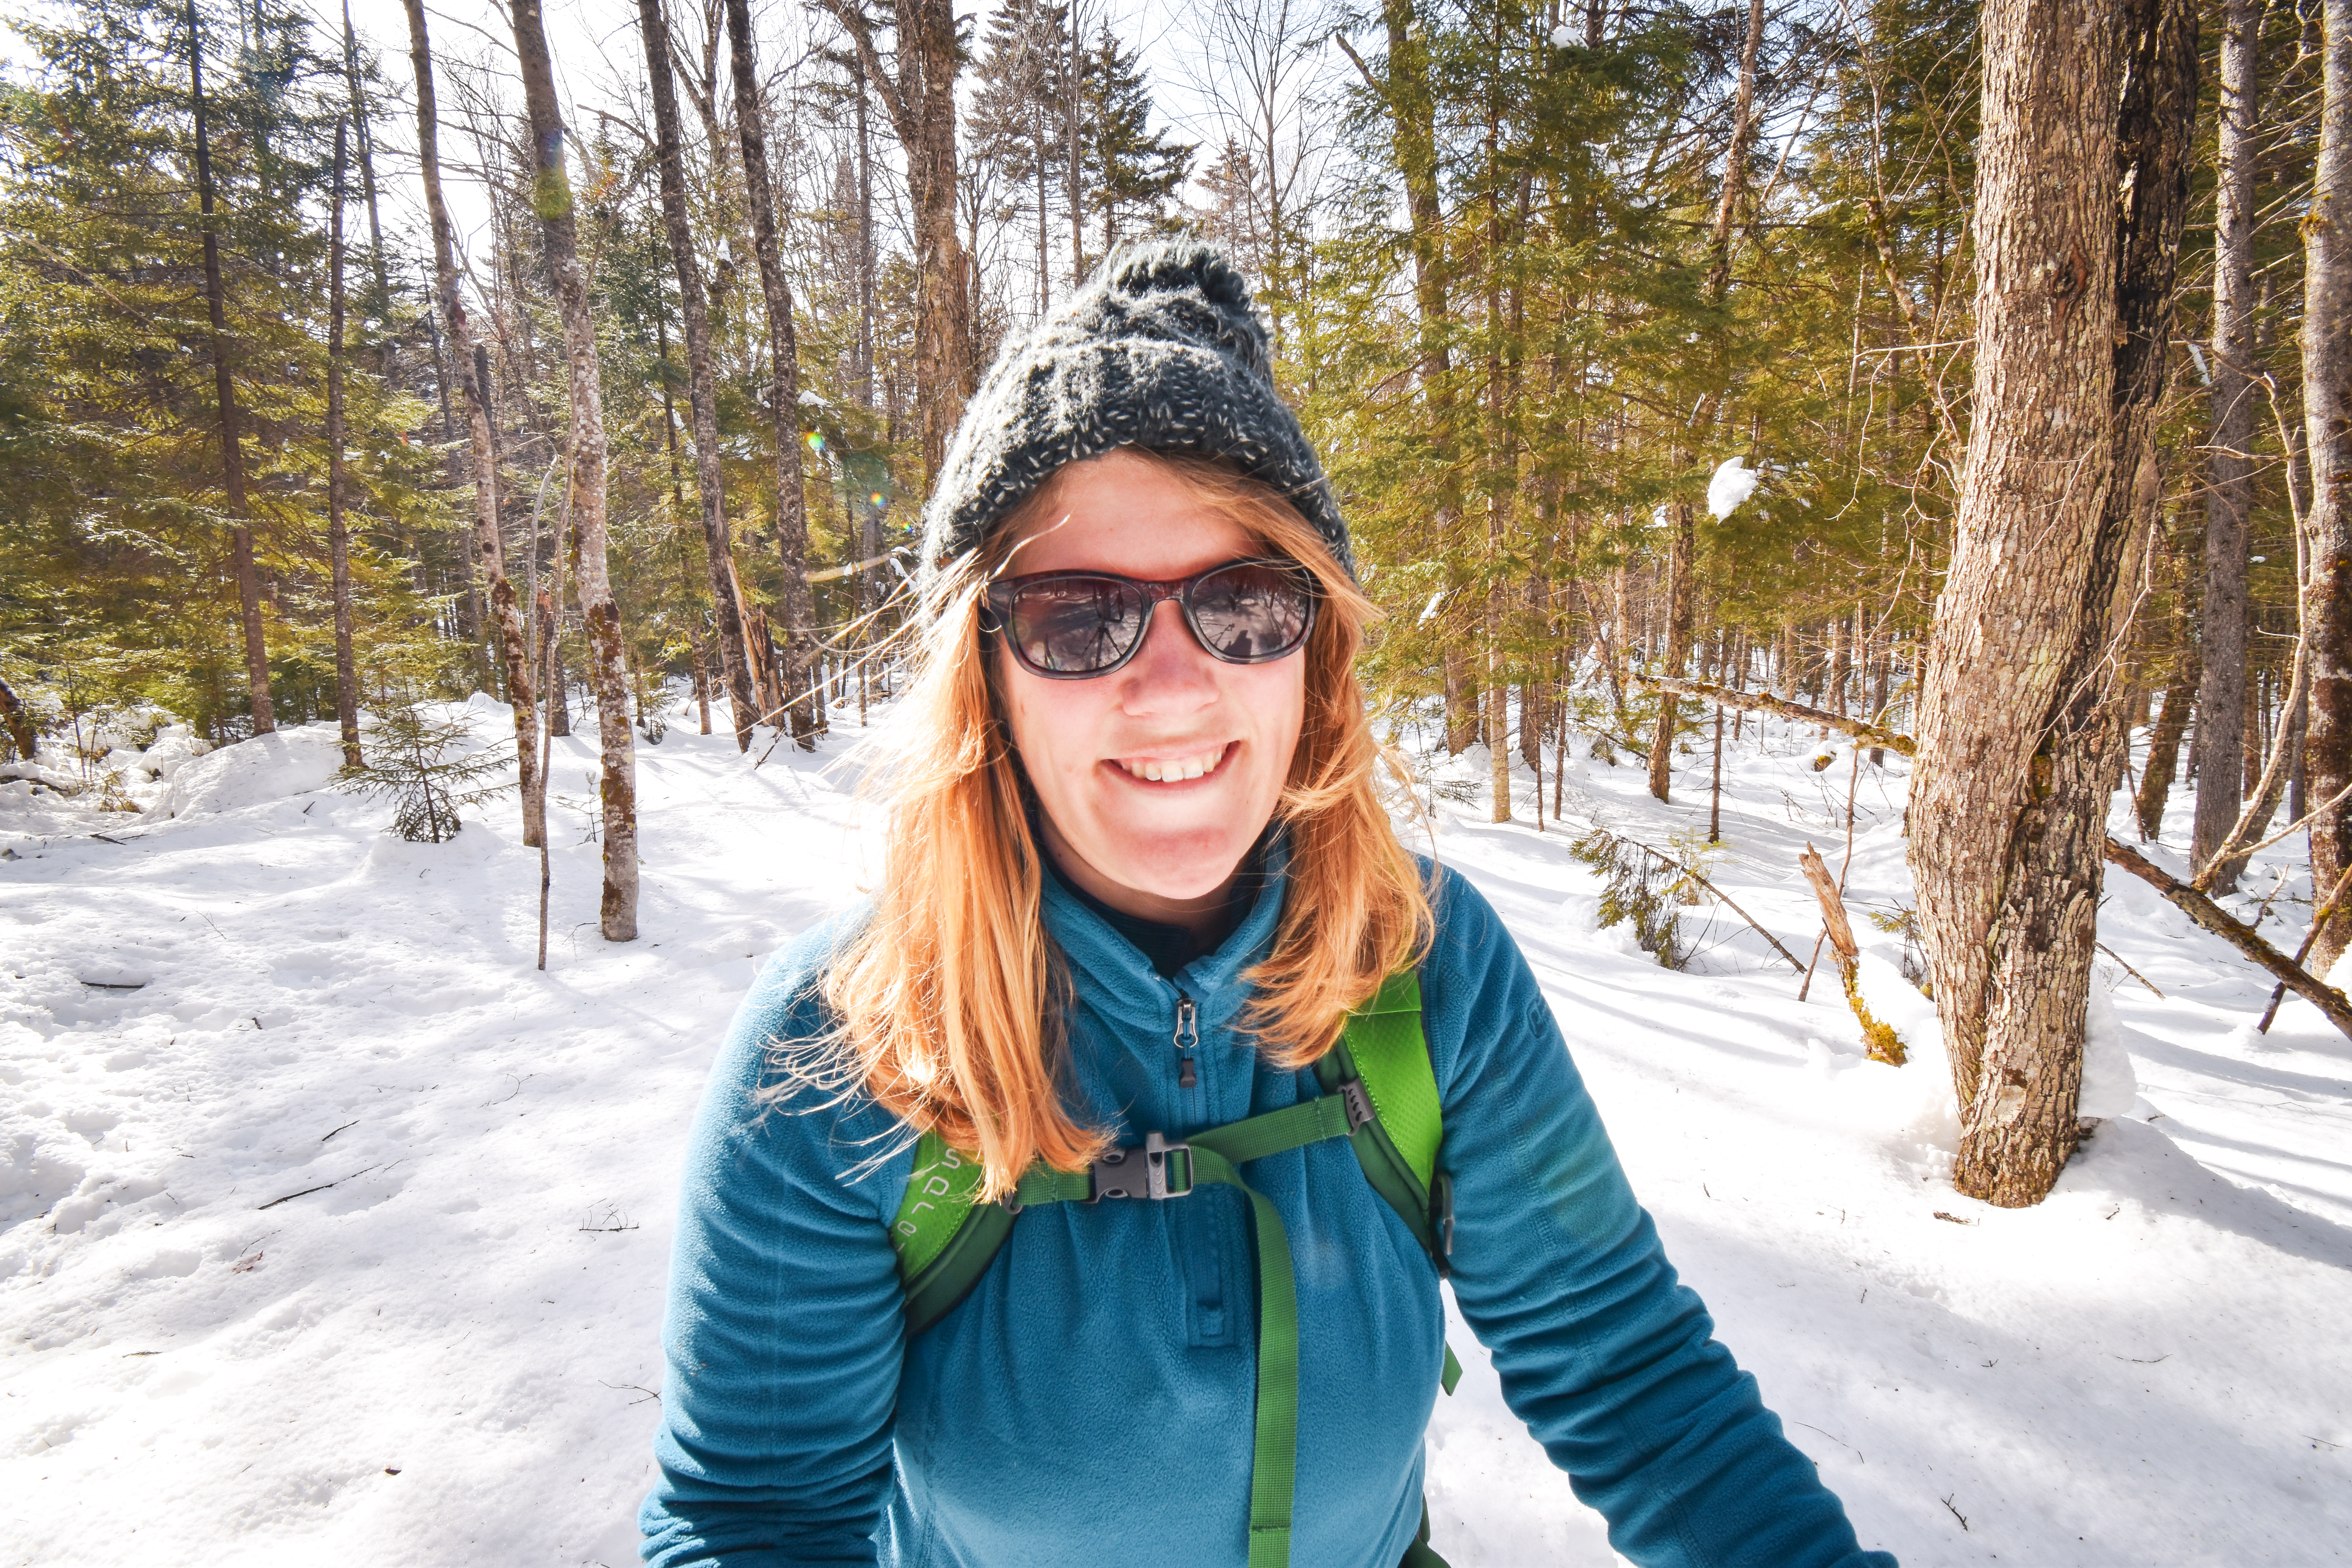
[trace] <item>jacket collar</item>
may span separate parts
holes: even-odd
[[[1264,852],[1264,879],[1255,901],[1236,928],[1217,949],[1187,963],[1172,981],[1160,975],[1142,952],[1050,875],[1044,877],[1041,914],[1046,931],[1061,949],[1070,966],[1074,984],[1085,992],[1089,1005],[1114,1015],[1134,1014],[1162,1023],[1178,990],[1195,1001],[1201,1028],[1221,1027],[1247,1003],[1252,989],[1242,977],[1270,951],[1284,903],[1290,851],[1286,833],[1278,828],[1268,838]]]

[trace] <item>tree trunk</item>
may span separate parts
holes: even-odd
[[[1734,112],[1718,203],[1710,235],[1709,300],[1719,306],[1727,296],[1730,282],[1732,230],[1745,186],[1745,165],[1755,138],[1753,96],[1764,24],[1764,0],[1750,0],[1735,93]],[[1683,677],[1692,637],[1696,607],[1696,545],[1695,510],[1687,500],[1673,501],[1667,584],[1668,607],[1664,667],[1670,677]],[[1680,724],[1679,700],[1671,694],[1662,694],[1649,759],[1649,790],[1661,803],[1669,800],[1675,737]],[[1693,419],[1691,440],[1704,442],[1728,392],[1728,367],[1719,355],[1715,384],[1707,389]],[[1685,466],[1693,453],[1677,454]]]
[[[2182,652],[2183,666],[2163,692],[2162,709],[2151,731],[2148,753],[2135,804],[2139,833],[2144,841],[2158,840],[2171,784],[2178,770],[2179,749],[2201,679],[2196,647]]]
[[[1068,57],[1063,71],[1066,169],[1065,181],[1071,226],[1071,282],[1074,289],[1084,282],[1086,263],[1084,252],[1082,130],[1084,118],[1081,23],[1075,3],[1068,7]]]
[[[620,615],[609,578],[606,515],[607,449],[595,330],[584,272],[577,252],[576,223],[564,158],[564,132],[539,0],[510,0],[513,28],[536,160],[532,205],[541,219],[545,258],[566,337],[569,404],[567,519],[572,575],[588,645],[588,672],[598,707],[604,876],[599,918],[603,936],[613,942],[635,940],[639,881],[633,731]]]
[[[637,0],[656,120],[662,205],[673,264],[680,287],[683,332],[688,354],[689,405],[706,556],[722,666],[739,750],[749,752],[752,725],[760,715],[751,682],[742,610],[731,565],[731,542],[724,509],[723,484],[707,303],[687,211],[677,101],[670,70],[668,33],[659,0]]]
[[[917,249],[917,377],[926,491],[943,466],[947,446],[976,383],[966,262],[956,224],[955,80],[961,65],[952,0],[900,0],[895,10],[898,72],[884,72],[874,41],[874,24],[851,0],[824,0],[827,9],[848,33],[889,114],[905,155]]]
[[[1696,532],[1694,510],[1685,500],[1668,503],[1671,516],[1666,644],[1662,664],[1668,676],[1678,678],[1684,675],[1696,605]],[[1672,694],[1662,694],[1650,749],[1648,786],[1651,794],[1662,802],[1668,800],[1675,739],[1679,727],[1679,701]]]
[[[2312,205],[2304,220],[2305,278],[2301,340],[2306,439],[2311,470],[2311,500],[2307,515],[2308,572],[2301,600],[2310,659],[2309,709],[2304,752],[2305,790],[2311,800],[2326,804],[2352,782],[2352,0],[2324,0],[2323,103]],[[2309,830],[2314,889],[2332,887],[2352,858],[2352,803],[2325,805]],[[2352,922],[2339,915],[2314,943],[2311,968],[2327,973],[2352,940]]]
[[[1468,657],[1457,651],[1449,651],[1444,658],[1445,748],[1449,755],[1457,755],[1478,740],[1482,719],[1478,683],[1471,672]]]
[[[771,175],[748,0],[725,0],[734,94],[746,185],[769,330],[772,415],[776,461],[775,532],[782,579],[781,604],[784,634],[782,685],[786,699],[806,684],[803,677],[815,645],[814,599],[806,576],[808,533],[798,421],[799,384],[793,295],[782,267],[777,205]],[[797,746],[805,751],[815,747],[813,705],[804,700],[791,701],[787,718]]]
[[[1979,261],[1974,411],[1953,551],[1927,656],[1908,843],[1923,937],[1964,1125],[1957,1185],[2007,1205],[2032,1203],[2048,1190],[2072,1150],[2095,899],[2082,885],[2095,875],[2097,847],[2069,836],[2093,773],[2080,754],[2089,739],[2068,729],[2079,649],[2103,645],[2118,571],[2095,558],[2112,468],[2116,19],[2094,0],[1986,0],[1976,224]]]
[[[0,679],[0,729],[4,729],[21,758],[30,760],[37,754],[37,731],[30,713],[4,679]]]
[[[215,195],[211,169],[206,105],[203,83],[201,32],[194,0],[188,0],[189,49],[196,172],[202,218],[204,267],[215,389],[225,500],[231,519],[233,570],[239,597],[241,625],[255,735],[270,732],[275,729],[267,651],[242,451],[237,431],[236,395],[226,326],[225,290],[215,218]]]
[[[2252,505],[2254,405],[2252,268],[2258,144],[2257,102],[2261,13],[2258,0],[2227,0],[2221,49],[2211,385],[2211,431],[2200,643],[2202,669],[2196,703],[2200,718],[2195,740],[2198,778],[2191,861],[2201,868],[2220,848],[2242,811],[2245,737],[2248,529]],[[2210,887],[2217,895],[2234,891],[2242,861],[2220,868]]]
[[[1977,216],[1979,273],[1974,413],[1955,552],[1927,652],[1910,856],[1935,992],[1951,1056],[1963,1130],[1955,1185],[2005,1207],[2039,1202],[2072,1154],[2108,797],[2121,769],[2113,676],[2157,491],[2152,424],[2162,390],[2195,96],[2195,20],[2188,0],[2132,0],[2122,16],[2084,0],[1989,0]]]
[[[372,118],[362,83],[355,31],[352,21],[349,0],[342,0],[345,68],[357,157],[361,173],[362,198],[369,221],[371,258],[375,287],[369,315],[381,325],[388,322],[392,301],[387,260],[383,241],[376,183],[373,173]],[[380,348],[380,370],[388,381],[395,373],[389,331]]]
[[[344,764],[355,768],[362,764],[357,704],[357,683],[352,636],[351,581],[348,536],[343,496],[345,426],[343,363],[345,315],[344,239],[345,178],[347,127],[339,121],[336,131],[330,240],[330,315],[325,440],[328,450],[328,500],[337,708]]]
[[[485,389],[475,377],[461,374],[457,378],[465,393],[475,486],[474,510],[476,555],[488,585],[490,615],[496,626],[516,735],[525,846],[537,847],[545,842],[544,793],[541,774],[536,689],[521,607],[506,572],[499,524],[497,465]],[[442,195],[437,151],[438,117],[424,0],[404,0],[417,100],[418,153],[434,247],[437,307],[456,366],[471,364],[476,343],[460,291],[452,225]]]

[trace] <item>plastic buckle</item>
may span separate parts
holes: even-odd
[[[1148,1132],[1143,1147],[1114,1149],[1096,1161],[1090,1170],[1094,1194],[1087,1202],[1098,1202],[1105,1198],[1165,1199],[1188,1195],[1193,1186],[1190,1145],[1168,1141],[1158,1131]],[[1180,1167],[1180,1180],[1171,1182],[1171,1172]],[[1181,1154],[1181,1161],[1170,1158]]]
[[[1338,1087],[1344,1103],[1350,1133],[1360,1130],[1366,1124],[1376,1120],[1376,1113],[1365,1081],[1360,1076],[1342,1080]]]

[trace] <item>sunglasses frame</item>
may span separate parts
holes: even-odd
[[[1100,570],[1063,570],[992,581],[984,597],[989,615],[983,621],[983,630],[999,634],[1017,663],[1027,672],[1047,679],[1089,679],[1112,675],[1132,661],[1149,639],[1160,604],[1171,600],[1176,602],[1188,630],[1202,650],[1221,662],[1240,665],[1269,663],[1292,656],[1306,646],[1316,624],[1320,592],[1312,573],[1298,562],[1284,557],[1242,557],[1222,563],[1179,580],[1144,580]],[[1078,580],[1116,583],[1142,592],[1145,599],[1141,630],[1130,646],[1111,664],[1089,670],[1052,670],[1034,663],[1011,634],[1012,604],[1021,589],[1045,583]],[[1201,631],[1192,597],[1193,589],[1203,580],[1244,565],[1274,568],[1297,581],[1307,610],[1297,641],[1276,651],[1234,658],[1213,647]]]

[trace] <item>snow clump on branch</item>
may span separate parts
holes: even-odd
[[[1707,506],[1713,516],[1719,520],[1727,519],[1730,514],[1752,497],[1760,482],[1761,472],[1745,467],[1742,457],[1736,455],[1727,458],[1714,470],[1707,489]]]

